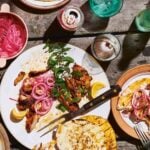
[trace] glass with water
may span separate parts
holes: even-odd
[[[150,8],[148,8],[143,10],[136,16],[135,23],[136,21],[136,25],[139,31],[146,32],[150,32]]]
[[[95,14],[100,17],[110,17],[115,15],[119,12],[122,7],[123,3],[123,0],[89,0],[89,4],[91,9],[94,13]]]

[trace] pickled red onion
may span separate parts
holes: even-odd
[[[44,81],[44,79],[40,77],[36,77],[38,78],[35,78],[35,83],[43,83]]]
[[[45,79],[49,77],[53,77],[53,73],[50,71],[48,71],[38,76],[40,78],[41,78]]]
[[[44,73],[43,74],[38,76],[38,77],[35,78],[36,82],[38,82],[39,84],[39,82],[43,83],[43,82],[47,84],[48,87],[49,85],[49,88],[54,86],[54,77],[51,71],[48,71]]]
[[[52,77],[47,77],[46,79],[46,83],[50,89],[51,88],[54,87],[54,78]]]
[[[150,103],[149,99],[150,99],[149,91],[146,89],[140,89],[136,90],[133,94],[133,96],[131,101],[132,105],[132,109],[130,110],[126,110],[126,111],[131,113],[129,113],[129,117],[134,123],[138,123],[138,122],[146,120],[148,118],[150,118]]]
[[[43,98],[45,99],[40,99],[35,102],[34,107],[36,114],[41,115],[45,115],[50,109],[52,105],[53,101],[51,98]]]
[[[37,99],[35,100],[41,99],[47,96],[47,85],[44,83],[38,83],[34,85],[32,91],[31,96],[35,99]]]
[[[54,77],[51,71],[48,71],[44,73],[33,78],[34,77],[27,78],[24,80],[22,88],[23,86],[23,88],[27,87],[27,88],[31,87],[31,96],[34,101],[33,107],[36,113],[40,115],[45,115],[50,109],[52,105],[53,100],[50,96],[51,91],[54,86],[55,80],[54,82]],[[26,89],[25,91],[27,91]]]
[[[133,95],[132,102],[132,104],[133,108],[138,109],[140,109],[144,107],[148,104],[148,100],[146,95],[144,91],[145,90],[140,89],[140,90],[135,91]]]
[[[17,18],[6,14],[5,15],[1,14],[0,17],[0,36],[1,34],[0,43],[0,57],[6,57],[6,58],[14,56],[22,49],[26,41],[27,37],[26,29],[25,28],[21,21]]]

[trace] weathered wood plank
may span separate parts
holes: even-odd
[[[150,38],[150,34],[131,34],[127,35],[116,35],[116,36],[119,40],[122,46],[122,50],[120,54],[117,58],[110,62],[104,62],[106,63],[100,62],[100,63],[106,72],[110,81],[111,84],[114,84],[119,76],[126,70],[140,64],[146,63],[150,63],[150,41],[149,36]],[[85,50],[90,53],[91,49],[91,45],[94,39],[94,37],[87,37],[83,38],[75,38],[62,40],[62,41],[67,43],[68,42]],[[44,41],[29,41],[25,49],[25,50],[29,48],[38,44],[42,43]],[[128,65],[127,66],[123,66],[123,61],[124,61],[127,60],[126,63],[126,65],[128,61]],[[0,70],[1,73],[5,71],[5,68]],[[130,56],[130,60],[129,58]]]
[[[134,19],[137,14],[143,9],[146,8],[146,4],[147,4],[149,0],[124,0],[124,3],[120,13],[108,19],[103,20],[96,17],[91,13],[87,0],[72,0],[65,6],[75,4],[73,5],[79,6],[82,10],[85,16],[85,21],[82,28],[75,32],[70,34],[80,34],[91,33],[95,33],[103,31],[111,32],[122,31],[135,30],[134,23]],[[25,21],[28,27],[29,31],[29,37],[38,37],[51,35],[55,35],[64,33],[58,23],[56,17],[58,13],[63,7],[59,8],[60,9],[45,11],[47,12],[40,11],[27,7],[21,3],[17,0],[13,0],[11,4],[11,11],[12,11],[20,15]],[[3,3],[1,2],[0,2],[1,5]]]
[[[85,15],[85,22],[82,28],[74,33],[69,33],[61,30],[56,20],[56,16],[58,12],[61,8],[51,11],[43,12],[39,12],[35,10],[29,8],[21,4],[20,4],[18,0],[13,0],[11,6],[11,10],[16,13],[20,15],[25,21],[28,27],[29,31],[29,37],[38,37],[61,34],[67,36],[67,35],[76,34],[76,35],[80,34],[82,35],[87,33],[91,33],[91,34],[100,32],[103,30],[109,32],[134,30],[135,28],[133,21],[135,17],[139,11],[145,8],[149,0],[124,0],[124,4],[122,9],[120,13],[112,17],[108,20],[100,20],[99,18],[95,18],[91,13],[88,7],[87,0],[73,0],[67,5],[74,4],[80,7],[83,11]],[[128,69],[136,66],[142,64],[150,63],[150,34],[128,34],[126,35],[117,35],[120,41],[122,46],[122,50],[120,54],[117,58],[110,62],[104,62],[106,63],[99,62],[106,72],[111,85],[115,83],[120,76],[120,75]],[[70,43],[83,49],[90,53],[91,53],[91,45],[95,37],[86,37],[84,38],[62,39],[62,41]],[[118,150],[136,150],[136,144],[138,143],[132,141],[132,138],[130,138],[131,141],[125,140],[129,137],[123,134],[119,134],[123,132],[119,129],[114,128],[117,135],[122,141],[119,140],[117,143],[118,145]],[[12,136],[9,136],[12,144],[13,149],[17,150],[22,150],[24,149],[21,145],[16,142]],[[25,49],[25,50],[29,48],[38,44],[43,43],[43,41],[29,41]],[[8,61],[6,68],[0,70],[0,82],[2,77],[2,76],[6,69],[12,61]],[[113,116],[110,116],[109,119],[110,123],[113,120]],[[1,0],[0,4],[7,1],[5,0]],[[117,126],[116,124],[112,124],[113,126]]]

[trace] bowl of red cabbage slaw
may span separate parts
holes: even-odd
[[[0,68],[4,67],[6,65],[6,61],[9,59],[15,58],[17,56],[22,52],[25,47],[27,43],[28,37],[28,30],[26,25],[24,21],[21,17],[14,13],[10,12],[10,6],[7,4],[5,3],[1,5],[0,16]]]

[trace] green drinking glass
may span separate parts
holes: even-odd
[[[149,8],[142,10],[136,17],[135,22],[137,27],[139,31],[146,32],[150,32],[150,8]]]
[[[94,13],[95,14],[99,17],[105,18],[113,16],[117,14],[121,9],[123,4],[123,0],[89,0],[89,4],[91,9]]]

